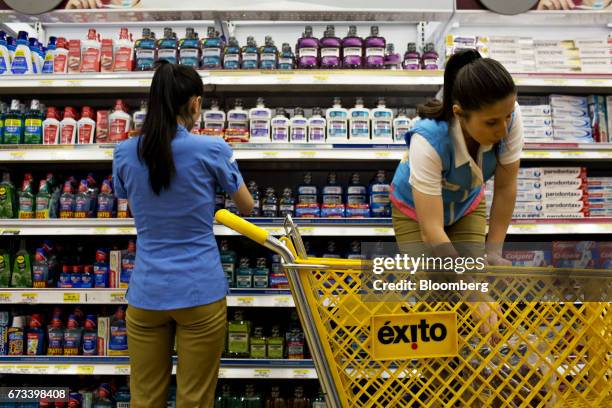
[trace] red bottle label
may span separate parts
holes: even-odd
[[[44,128],[43,143],[44,144],[50,145],[57,144],[58,142],[59,126],[57,125],[49,125]]]
[[[78,130],[78,144],[88,144],[93,143],[93,127],[89,124],[81,124]]]
[[[61,139],[60,143],[63,144],[74,144],[73,136],[74,134],[74,125],[64,125],[63,127],[62,125],[61,135]]]
[[[121,141],[127,139],[127,134],[126,129],[127,121],[124,119],[113,119],[110,124],[109,138],[111,142],[116,142]]]

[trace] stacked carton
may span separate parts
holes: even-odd
[[[588,177],[588,190],[589,211],[591,217],[597,217],[612,218],[612,177]]]
[[[563,142],[568,141],[582,143],[591,143],[594,141],[589,112],[588,101],[587,97],[580,96],[560,95],[550,95],[550,103],[552,110],[552,119],[554,140]]]
[[[502,63],[509,72],[521,73],[524,72],[536,72],[536,62],[535,57],[534,42],[533,38],[529,37],[494,36],[489,38],[489,53],[490,57]]]
[[[523,125],[523,133],[525,143],[531,143],[554,142],[553,136],[552,107],[548,104],[538,104],[536,105],[521,105],[521,110]]]

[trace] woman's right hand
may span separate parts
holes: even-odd
[[[501,335],[494,330],[499,330],[500,326],[500,316],[503,316],[503,312],[499,303],[490,301],[488,302],[480,302],[478,304],[473,312],[477,322],[481,323],[478,329],[480,334],[484,337],[492,331],[494,331],[489,340],[489,343],[494,346],[499,343],[501,339]]]
[[[66,5],[65,9],[96,9],[101,7],[99,0],[69,0]]]
[[[575,8],[575,3],[571,0],[540,0],[537,7],[537,10],[571,10]]]

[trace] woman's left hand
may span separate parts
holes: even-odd
[[[495,252],[491,252],[487,253],[486,263],[487,265],[496,266],[512,266],[512,262],[504,258],[499,254]]]

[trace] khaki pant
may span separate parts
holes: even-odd
[[[209,408],[213,406],[221,355],[224,349],[227,313],[226,299],[209,304],[196,307],[164,311],[144,310],[129,305],[127,312],[128,343],[131,371],[130,380],[131,408],[165,408],[172,371],[172,358],[175,335],[177,344],[178,362],[176,377],[177,385],[177,408]]]

